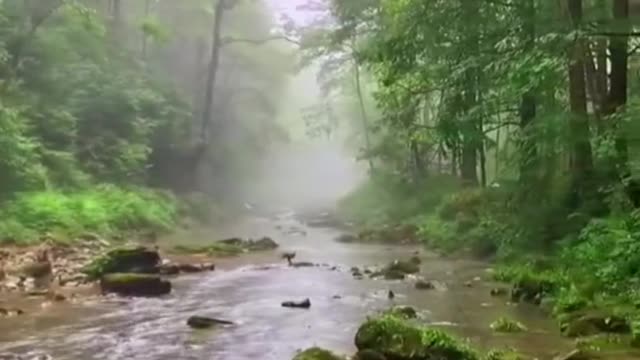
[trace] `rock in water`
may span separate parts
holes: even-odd
[[[311,303],[309,299],[308,298],[306,299],[298,302],[290,301],[284,302],[282,303],[282,307],[295,308],[302,308],[307,309],[311,307]]]
[[[419,290],[431,290],[435,289],[435,285],[430,281],[422,280],[418,280],[415,284],[415,288]]]
[[[138,296],[142,297],[153,296],[159,296],[167,294],[171,292],[171,283],[157,276],[131,273],[115,273],[104,275],[100,281],[100,285],[103,293],[114,293],[123,296]]]
[[[121,248],[112,250],[101,256],[93,260],[83,271],[93,279],[99,278],[103,275],[113,273],[157,273],[159,268],[158,266],[162,261],[157,251],[147,249],[143,247],[135,247],[133,248]]]
[[[187,320],[187,325],[195,329],[206,329],[211,328],[218,325],[233,325],[233,323],[229,321],[212,318],[200,316],[192,316]]]

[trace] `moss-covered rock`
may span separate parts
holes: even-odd
[[[103,293],[115,293],[124,296],[159,296],[167,294],[171,292],[171,283],[157,276],[144,274],[128,273],[114,273],[105,275],[100,279],[100,286]]]
[[[466,344],[439,330],[415,326],[398,317],[390,315],[384,315],[378,318],[370,319],[360,326],[355,338],[355,344],[359,351],[370,350],[383,355],[388,359],[401,360],[424,360],[431,359],[454,360],[475,360],[479,359],[476,353],[469,348]]]
[[[106,274],[115,273],[156,273],[161,259],[157,251],[148,249],[143,247],[132,247],[130,248],[120,248],[111,250],[95,259],[85,267],[84,272],[91,279],[96,279]]]
[[[524,332],[528,330],[523,324],[515,320],[510,319],[505,317],[501,317],[489,325],[491,329],[496,332],[509,333],[513,333]]]
[[[297,354],[292,360],[344,360],[344,358],[339,356],[329,351],[318,347],[314,347],[303,351]]]

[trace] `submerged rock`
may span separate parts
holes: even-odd
[[[167,294],[171,292],[171,282],[162,279],[158,276],[132,273],[115,273],[103,276],[100,281],[100,286],[103,293],[114,293],[123,296],[159,296]]]
[[[148,249],[144,247],[136,247],[132,248],[121,248],[112,250],[101,256],[93,260],[83,271],[92,279],[96,279],[106,274],[117,273],[129,273],[150,274],[158,272],[158,266],[161,261],[160,255],[157,251]]]
[[[330,351],[318,347],[314,347],[303,351],[297,354],[292,360],[344,360],[344,358],[334,354]]]
[[[200,316],[191,316],[187,321],[187,325],[192,328],[199,329],[206,329],[214,327],[220,325],[233,325],[233,322],[229,321],[212,318]]]
[[[282,307],[293,308],[302,308],[307,309],[311,307],[311,303],[309,298],[306,299],[301,301],[295,302],[297,301],[287,301],[282,303],[281,305]]]

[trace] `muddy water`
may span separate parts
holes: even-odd
[[[49,354],[56,359],[197,359],[240,360],[244,359],[289,360],[297,350],[316,345],[347,353],[353,352],[353,337],[358,326],[368,314],[395,304],[412,304],[421,310],[424,321],[444,328],[465,337],[481,348],[500,347],[514,347],[543,359],[549,359],[558,353],[571,349],[571,344],[560,337],[554,325],[535,308],[505,305],[504,300],[489,297],[490,284],[473,278],[486,276],[486,264],[468,261],[443,259],[422,251],[423,263],[421,273],[426,279],[435,280],[445,285],[443,289],[420,291],[413,289],[412,281],[355,280],[348,271],[351,266],[373,266],[413,254],[417,248],[343,244],[332,241],[338,233],[336,229],[304,228],[307,234],[285,234],[291,226],[302,226],[294,220],[283,216],[279,219],[253,218],[232,229],[226,229],[230,234],[251,237],[270,235],[279,241],[283,250],[296,250],[298,261],[313,261],[327,266],[294,269],[283,265],[277,252],[250,256],[222,262],[220,271],[175,279],[173,293],[165,298],[128,300],[116,299],[103,300],[91,305],[58,305],[37,316],[0,320],[0,351],[26,355]],[[488,325],[500,315],[509,315],[523,322],[532,330],[526,334],[498,335],[491,332]],[[211,331],[193,331],[184,324],[188,317],[196,314],[233,320],[235,325]],[[282,301],[303,299],[309,297],[313,306],[308,310],[287,309],[280,306]],[[393,302],[386,297],[390,289],[397,293]],[[471,288],[464,284],[472,280]]]

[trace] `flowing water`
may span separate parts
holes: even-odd
[[[418,248],[338,243],[332,240],[341,232],[337,229],[304,227],[290,216],[276,218],[251,218],[228,232],[236,236],[255,237],[268,235],[279,241],[282,250],[296,250],[296,259],[326,265],[306,268],[292,268],[285,265],[277,252],[250,255],[222,262],[215,272],[176,278],[172,295],[157,299],[109,299],[90,305],[57,305],[39,315],[0,320],[0,352],[28,355],[49,354],[56,359],[195,359],[240,360],[245,359],[290,360],[297,350],[316,345],[345,353],[354,352],[353,338],[359,324],[372,312],[386,308],[393,304],[412,305],[420,310],[424,321],[470,339],[477,346],[484,349],[495,347],[514,347],[543,359],[550,359],[557,354],[571,349],[571,343],[561,337],[553,323],[533,307],[507,305],[503,299],[489,297],[489,290],[494,285],[474,278],[486,276],[487,264],[464,260],[443,259],[422,250],[422,276],[445,285],[442,289],[424,291],[414,290],[412,281],[355,280],[348,269],[353,266],[374,266],[412,255]],[[503,314],[524,322],[531,331],[521,334],[496,335],[489,328],[489,324]],[[195,314],[231,320],[236,324],[209,331],[195,331],[186,326],[186,318]],[[311,299],[312,307],[307,310],[282,308],[281,301]],[[286,234],[291,225],[303,228],[306,234]],[[392,301],[386,296],[390,289],[397,295]]]

